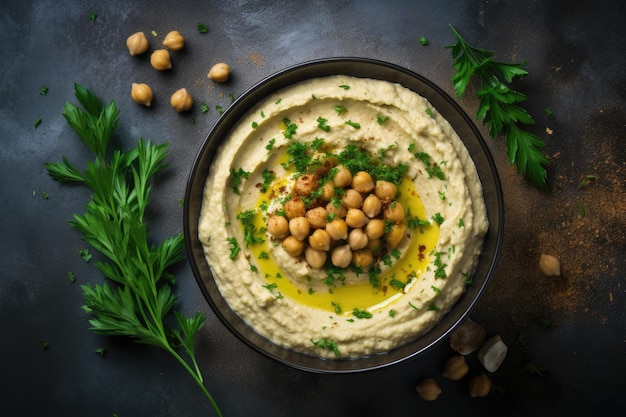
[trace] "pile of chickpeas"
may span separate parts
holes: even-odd
[[[397,188],[394,183],[381,180],[375,182],[369,172],[361,171],[353,174],[344,165],[338,165],[329,179],[322,185],[322,176],[315,174],[305,174],[296,179],[289,200],[284,204],[283,209],[268,216],[267,229],[271,237],[282,241],[282,246],[287,254],[295,258],[302,256],[312,268],[322,268],[329,260],[335,267],[346,268],[352,265],[359,268],[367,267],[375,263],[384,249],[396,247],[406,235],[407,226],[404,207],[396,200]],[[315,191],[321,191],[320,196],[307,206],[305,202]]]

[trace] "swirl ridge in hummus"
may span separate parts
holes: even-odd
[[[463,293],[474,269],[488,226],[481,185],[469,153],[451,126],[426,99],[398,84],[378,80],[345,76],[331,76],[304,81],[270,95],[245,115],[224,140],[212,163],[205,187],[199,223],[199,238],[219,289],[229,306],[257,332],[280,346],[316,356],[330,358],[352,358],[388,351],[414,340],[432,328],[450,309]],[[376,285],[372,284],[372,273],[347,268],[339,273],[331,268],[312,268],[303,259],[291,257],[265,229],[268,216],[282,209],[281,193],[287,193],[294,183],[288,164],[288,148],[295,142],[309,144],[315,141],[323,142],[326,148],[338,153],[352,145],[392,167],[405,164],[406,168],[398,199],[420,223],[407,229],[406,236],[394,251],[377,260]]]

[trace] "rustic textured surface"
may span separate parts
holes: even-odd
[[[204,311],[209,318],[197,342],[206,383],[227,416],[333,416],[416,415],[426,413],[477,415],[576,415],[623,410],[623,375],[626,370],[626,153],[623,142],[626,131],[625,6],[621,1],[519,1],[330,2],[196,1],[8,1],[0,5],[0,67],[1,197],[0,354],[3,358],[0,375],[3,409],[11,415],[191,416],[212,415],[210,407],[182,369],[162,352],[121,340],[103,338],[88,331],[79,284],[100,281],[99,274],[77,254],[84,245],[66,223],[90,197],[84,189],[60,185],[49,179],[41,163],[67,157],[77,162],[89,156],[60,116],[64,102],[73,100],[73,82],[82,83],[107,101],[115,99],[122,113],[117,137],[123,147],[132,145],[141,136],[170,144],[170,168],[155,183],[150,226],[157,241],[182,229],[182,212],[177,200],[183,197],[187,175],[201,143],[219,115],[214,106],[228,107],[231,95],[238,96],[266,76],[300,62],[332,56],[358,56],[389,61],[424,75],[452,95],[452,59],[444,46],[454,42],[447,24],[452,23],[471,44],[495,51],[501,61],[526,61],[529,75],[515,85],[529,97],[526,106],[537,122],[532,131],[544,139],[550,161],[548,193],[532,189],[507,162],[503,138],[487,139],[500,173],[506,209],[505,240],[496,274],[472,316],[492,334],[501,334],[510,354],[493,378],[498,390],[483,400],[467,396],[467,379],[446,382],[439,373],[451,351],[444,343],[426,355],[389,368],[360,375],[323,376],[289,369],[257,354],[232,336],[210,311],[186,263],[175,271],[181,296],[178,308],[184,312]],[[149,67],[148,56],[130,57],[123,42],[135,31],[146,31],[154,49],[168,30],[179,30],[187,39],[186,49],[173,54],[174,70],[160,74]],[[169,94],[184,85],[197,100],[192,112],[179,116],[169,108]],[[425,376],[435,377],[443,387],[443,395],[432,404],[419,400],[413,386]],[[157,98],[149,110],[130,101],[131,82],[150,83]],[[562,261],[562,277],[544,278],[537,266],[540,253],[552,253]],[[233,66],[232,81],[216,86],[205,77],[210,67],[221,60]],[[458,101],[472,115],[478,104],[470,93]],[[527,371],[530,363],[546,369],[542,377]],[[196,23],[205,22],[210,32],[199,35]],[[474,356],[470,358],[472,376],[480,370]],[[104,359],[93,351],[102,346],[109,352]],[[209,103],[209,113],[201,113],[199,102]],[[420,35],[429,39],[429,46],[419,45]],[[50,87],[47,96],[38,94],[43,85]],[[70,270],[78,279],[74,284],[66,277]],[[556,118],[547,118],[544,108],[550,108]]]

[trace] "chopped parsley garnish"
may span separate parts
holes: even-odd
[[[234,260],[237,256],[241,249],[235,237],[230,237],[232,238],[227,238],[227,242],[229,243],[230,247],[230,252],[229,259]]]
[[[462,272],[463,277],[464,275],[466,285],[472,285],[473,283],[473,277],[471,273],[469,272]]]
[[[68,278],[72,283],[76,281],[76,278],[74,273],[70,271],[68,273]]]
[[[284,117],[283,122],[285,125],[285,129],[283,133],[286,139],[291,139],[292,137],[296,132],[298,126],[294,123],[292,123],[290,119]]]
[[[241,223],[244,229],[244,241],[247,247],[248,245],[262,243],[265,241],[262,236],[264,231],[259,229],[255,226],[254,221],[256,214],[255,210],[247,210],[238,213],[236,217]]]
[[[359,123],[349,120],[345,122],[345,124],[350,126],[356,129],[360,129],[361,127],[361,125]]]
[[[342,310],[340,306],[336,303],[335,302],[331,302],[331,304],[333,307],[336,314],[341,314]]]
[[[459,228],[465,227],[464,226],[464,222],[463,218],[459,218],[458,222],[457,224]]]
[[[258,123],[255,121],[254,120],[251,124],[251,126],[254,130],[255,129],[258,127]]]
[[[318,128],[322,129],[323,131],[328,132],[330,131],[330,126],[327,125],[328,120],[320,116],[321,117],[318,117],[316,121],[318,122]]]
[[[433,263],[434,264],[436,268],[434,274],[435,278],[439,279],[443,279],[447,277],[446,270],[445,272],[445,267],[447,267],[447,264],[444,264],[441,259],[441,252],[437,252],[433,255],[435,255],[435,259]]]
[[[41,87],[40,91],[40,95],[47,95],[48,89],[48,87],[46,86],[42,86],[44,87]]]
[[[389,117],[387,116],[378,115],[377,118],[377,122],[379,125],[383,125],[388,119],[389,121]]]
[[[433,115],[433,114],[431,109],[427,107],[425,111],[427,115],[431,117],[432,119]]]
[[[355,307],[352,312],[352,313],[356,318],[361,319],[368,319],[372,317],[372,313],[364,309],[359,309]]]
[[[273,148],[276,140],[275,138],[271,138],[268,143],[265,147],[266,150],[271,151]]]
[[[232,191],[236,194],[240,195],[240,191],[239,188],[241,184],[242,179],[248,178],[252,172],[245,171],[241,167],[237,170],[231,168],[231,185]]]
[[[207,103],[203,101],[203,102],[200,103],[200,109],[202,113],[207,113],[209,109],[209,107]]]
[[[37,128],[42,122],[42,118],[38,118],[34,123],[34,127]]]
[[[444,221],[445,220],[442,215],[438,212],[439,213],[435,213],[431,218],[432,220],[440,225],[441,225]]]
[[[550,108],[547,108],[544,110],[546,115],[551,119],[555,119],[555,117],[553,113]]]
[[[220,105],[216,105],[215,107],[216,111],[220,114],[223,114],[224,112],[224,110],[222,106]]]
[[[440,309],[435,303],[431,303],[428,307],[428,310],[433,311],[440,311]]]
[[[394,309],[390,309],[392,310],[389,310],[389,316],[391,317],[395,317],[396,313]]]
[[[332,350],[335,354],[336,356],[340,356],[341,355],[339,350],[335,341],[331,341],[325,338],[320,339],[316,340],[311,339],[311,341],[315,346],[326,349]]]
[[[273,295],[278,299],[284,298],[284,297],[280,291],[277,291],[278,285],[275,283],[271,283],[263,286],[265,288]]]
[[[419,39],[419,43],[424,46],[428,45],[429,43],[429,42],[426,37],[422,36]]]
[[[350,88],[350,86],[348,85],[340,85],[339,87],[345,90],[349,90]]]
[[[207,33],[208,31],[208,27],[203,23],[198,22],[196,26],[199,33]]]
[[[89,15],[89,19],[92,21],[95,21],[98,15],[97,13],[92,13]]]
[[[264,180],[260,187],[261,192],[265,193],[268,189],[272,182],[276,177],[275,173],[274,172],[267,169],[265,169],[262,174],[263,180]]]
[[[393,167],[382,163],[366,150],[353,144],[349,144],[345,148],[338,156],[341,163],[353,173],[361,171],[366,171],[370,173],[375,180],[384,180],[399,185],[402,179],[408,170],[408,165],[403,164]]]
[[[84,248],[79,251],[80,256],[82,257],[85,262],[88,262],[92,259],[92,255],[87,248]]]
[[[333,109],[338,113],[336,114],[340,115],[346,112],[346,108],[342,106],[334,106]]]

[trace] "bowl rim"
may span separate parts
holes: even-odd
[[[294,368],[317,373],[353,373],[383,368],[416,357],[440,344],[467,318],[483,294],[496,268],[504,233],[504,208],[502,188],[496,166],[485,140],[472,120],[456,101],[438,86],[420,74],[398,65],[376,59],[355,57],[330,57],[303,62],[278,71],[264,78],[250,87],[228,107],[209,131],[196,155],[187,180],[184,202],[183,227],[187,257],[197,282],[210,307],[223,324],[240,340],[255,350],[283,364]],[[479,173],[479,178],[484,186],[486,179],[492,182],[489,195],[483,190],[483,197],[486,203],[489,226],[476,268],[481,274],[477,283],[467,287],[464,293],[445,316],[429,331],[413,341],[387,352],[350,359],[326,359],[293,351],[275,344],[257,333],[231,309],[221,295],[214,280],[198,236],[198,223],[203,192],[209,168],[216,150],[233,126],[261,99],[275,91],[306,79],[321,77],[329,75],[350,75],[367,78],[376,78],[399,83],[425,97],[452,126],[468,149]],[[470,150],[465,139],[469,136],[472,141]],[[489,251],[489,258],[485,258],[485,249]],[[191,201],[199,201],[195,206]],[[468,136],[462,136],[459,130]]]

